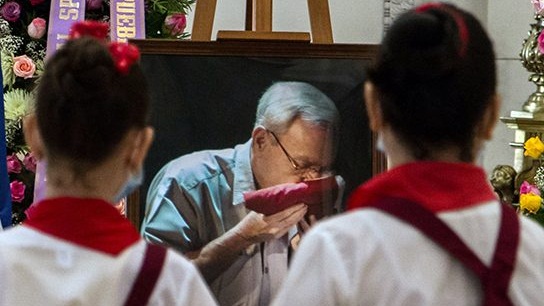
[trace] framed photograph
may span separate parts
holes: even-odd
[[[336,173],[343,176],[346,183],[346,196],[362,182],[385,169],[385,159],[375,150],[373,136],[368,127],[364,104],[363,89],[366,69],[375,58],[378,46],[353,44],[315,44],[292,41],[212,41],[206,42],[167,40],[132,40],[140,48],[142,55],[141,63],[150,86],[152,105],[151,123],[155,129],[155,139],[145,163],[145,180],[143,186],[128,199],[128,217],[138,228],[145,212],[147,188],[155,175],[165,164],[179,156],[199,150],[229,148],[249,140],[252,132],[258,100],[267,87],[278,81],[302,81],[312,84],[330,97],[336,104],[341,116],[341,133],[335,167]]]

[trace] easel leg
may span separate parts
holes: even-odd
[[[211,36],[212,32],[217,0],[198,0],[196,2],[195,13],[192,32],[191,39],[195,41],[211,41]]]
[[[308,8],[309,12],[311,29],[312,37],[312,43],[324,43],[329,44],[333,43],[333,39],[331,25],[330,13],[329,9],[328,0],[308,0]]]

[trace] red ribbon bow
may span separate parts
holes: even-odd
[[[77,22],[71,26],[69,34],[69,39],[76,39],[85,36],[89,36],[94,37],[101,40],[105,40],[108,35],[109,27],[107,23],[89,20],[85,21]]]
[[[127,43],[112,42],[109,46],[109,50],[111,55],[114,60],[116,67],[117,71],[122,74],[128,74],[133,63],[139,60],[140,57],[140,53],[137,47],[131,44]]]
[[[115,64],[116,70],[120,73],[124,75],[128,74],[133,63],[139,60],[140,56],[140,53],[137,47],[129,43],[111,42],[108,47],[110,53]],[[70,39],[76,39],[85,36],[90,36],[104,41],[108,38],[109,27],[107,23],[90,20],[77,22],[71,26],[69,36]]]

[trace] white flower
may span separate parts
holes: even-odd
[[[12,31],[8,21],[4,20],[5,19],[0,19],[0,37],[3,37],[8,35],[11,34],[11,30]]]
[[[45,45],[40,41],[32,40],[34,41],[31,41],[26,45],[25,54],[29,56],[36,63],[43,60],[45,56]]]
[[[30,37],[34,39],[41,39],[44,35],[46,31],[46,25],[47,23],[45,19],[39,17],[35,17],[28,26],[27,28],[27,32]]]
[[[5,116],[6,120],[12,120],[16,121],[20,119],[29,113],[33,101],[33,97],[31,93],[22,89],[13,89],[4,93],[4,98]]]
[[[16,54],[15,53],[23,46],[24,42],[22,37],[11,35],[7,35],[7,36],[0,38],[0,49],[3,51]]]

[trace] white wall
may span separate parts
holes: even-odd
[[[379,43],[381,39],[381,34],[383,14],[383,1],[337,0],[329,0],[331,18],[334,42],[339,43]],[[310,28],[308,15],[307,0],[273,0],[273,24],[272,26],[274,31],[289,31],[310,32]],[[212,34],[213,40],[218,30],[243,30],[245,19],[245,6],[246,0],[218,0]],[[190,32],[192,28],[192,14],[195,12],[190,12],[187,30]]]
[[[521,110],[521,106],[530,93],[534,90],[534,85],[527,81],[529,74],[522,65],[519,59],[519,53],[523,40],[527,35],[530,25],[533,21],[533,9],[530,0],[450,0],[449,2],[457,5],[473,13],[485,26],[494,42],[497,55],[498,75],[499,84],[498,92],[502,98],[501,116],[507,116],[511,110]],[[334,43],[379,43],[382,37],[383,27],[383,0],[329,0],[333,33]],[[273,27],[274,31],[310,31],[307,9],[307,0],[273,0]],[[513,164],[513,150],[507,144],[513,140],[514,132],[499,121],[492,141],[487,144],[482,163],[485,169],[490,172],[496,164]],[[213,32],[213,39],[218,30],[243,30],[245,17],[245,6],[246,0],[218,0]],[[424,0],[404,0],[404,2],[419,4],[430,1]],[[188,30],[190,31],[193,18],[190,14]],[[400,0],[391,0],[398,3]]]
[[[510,110],[520,110],[525,100],[536,88],[534,84],[528,81],[529,72],[522,66],[519,55],[523,41],[527,36],[530,26],[533,21],[534,12],[530,0],[504,0],[500,1],[489,1],[488,10],[488,30],[494,41],[497,55],[498,75],[498,92],[502,98],[501,116],[509,116]],[[508,164],[513,165],[513,149],[507,144],[514,140],[514,131],[506,127],[504,123],[498,122],[493,141],[488,144],[484,166],[489,169],[498,164]]]

